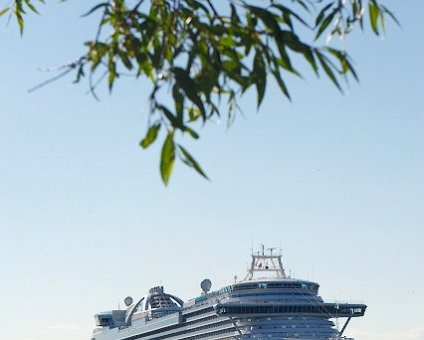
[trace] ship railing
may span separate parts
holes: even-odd
[[[233,290],[233,285],[228,285],[216,291],[209,292],[200,296],[197,297],[189,300],[188,303],[192,303],[197,304],[207,300],[211,298],[217,297],[227,293]]]
[[[329,303],[342,304],[351,304],[356,305],[354,304],[360,305],[364,305],[365,303],[364,301],[358,300],[334,300],[330,301],[326,300],[326,303],[331,302]]]

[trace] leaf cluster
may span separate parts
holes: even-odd
[[[36,9],[36,5],[33,4],[36,2],[44,4],[46,0],[39,0],[35,1],[31,0],[12,0],[9,6],[0,9],[0,17],[8,13],[10,14],[9,19],[14,15],[19,26],[20,32],[22,36],[24,28],[24,15],[29,11],[38,14],[38,10]]]
[[[147,78],[152,86],[150,94],[150,110],[147,133],[140,143],[142,148],[149,148],[162,134],[164,138],[161,152],[160,171],[163,182],[168,183],[176,157],[207,179],[206,174],[195,159],[177,140],[182,134],[194,139],[200,138],[196,129],[211,121],[225,117],[230,124],[233,120],[238,109],[237,101],[253,86],[257,94],[257,108],[262,104],[271,77],[286,98],[291,99],[287,83],[288,76],[301,76],[298,67],[300,60],[304,60],[317,75],[323,74],[341,91],[341,81],[349,76],[358,78],[347,51],[333,47],[328,44],[333,36],[346,37],[357,26],[364,30],[364,14],[368,12],[370,28],[376,35],[384,33],[386,16],[396,19],[390,11],[376,0],[227,0],[142,0],[136,1],[114,0],[100,2],[85,14],[102,13],[95,39],[86,42],[87,52],[69,67],[76,71],[76,81],[87,75],[93,95],[101,80],[106,79],[110,92],[121,75]],[[31,10],[37,11],[30,0],[15,0],[13,9],[22,31],[25,6]],[[312,38],[308,40],[301,38],[299,31],[310,31]],[[321,37],[327,35],[327,44],[322,44]],[[8,7],[0,15],[8,12]]]

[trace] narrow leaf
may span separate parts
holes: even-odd
[[[178,145],[178,147],[182,154],[182,159],[184,163],[190,167],[191,167],[196,170],[197,174],[198,173],[206,179],[209,180],[208,176],[205,173],[198,163],[194,158],[185,148],[180,145]]]
[[[396,17],[388,8],[384,6],[380,6],[381,10],[384,14],[389,16],[398,26],[401,26],[400,23]]]
[[[18,23],[20,31],[21,36],[23,35],[24,27],[24,22],[23,18],[21,14],[21,12],[16,12],[16,16]]]
[[[97,10],[103,7],[108,7],[111,5],[107,2],[103,2],[98,4],[92,8],[87,12],[84,14],[80,16],[82,17],[86,17],[88,16]]]
[[[144,149],[145,149],[151,145],[156,139],[161,126],[161,125],[162,124],[158,123],[149,127],[149,128],[144,139],[140,142],[140,146]]]
[[[376,35],[379,35],[378,24],[378,19],[380,15],[380,11],[378,7],[375,3],[374,1],[370,1],[369,6],[369,14],[371,26],[373,30]]]
[[[317,56],[322,67],[327,75],[336,87],[342,92],[344,92],[343,91],[338,81],[336,76],[333,71],[329,63],[323,55],[319,53],[317,53]]]
[[[325,16],[326,11],[331,7],[333,6],[333,3],[329,3],[321,10],[317,17],[315,21],[315,26],[318,26],[324,18]]]
[[[163,145],[161,154],[160,169],[162,180],[165,185],[167,185],[169,181],[172,172],[175,159],[175,146],[173,138],[174,136],[174,132],[170,131],[167,136]]]
[[[25,0],[25,2],[29,9],[33,12],[37,14],[39,14],[37,10],[34,5],[29,1],[31,0]]]
[[[186,126],[184,126],[183,131],[187,133],[194,139],[199,139],[199,134],[197,132],[190,128]]]
[[[315,40],[317,40],[327,28],[333,20],[338,11],[338,9],[336,8],[324,19],[319,27],[315,37]]]
[[[202,114],[202,116],[206,121],[206,111],[203,102],[200,97],[197,91],[198,85],[190,76],[187,70],[178,67],[174,67],[173,70],[175,77],[176,82],[180,88],[182,88],[185,93],[190,100],[197,106]]]
[[[266,84],[266,73],[264,60],[262,54],[258,50],[255,55],[253,68],[253,72],[254,82],[256,86],[257,90],[258,99],[257,100],[257,107],[259,108],[263,100],[265,94]]]
[[[278,65],[276,65],[276,67],[273,71],[272,69],[272,73],[278,84],[281,90],[288,99],[291,100],[290,94],[286,85],[284,81],[281,76],[280,71],[278,67]]]
[[[4,9],[0,11],[0,18],[2,16],[10,10],[10,9],[11,8],[8,7],[4,8]]]

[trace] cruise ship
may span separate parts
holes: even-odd
[[[187,340],[274,339],[293,339],[310,340],[314,339],[353,340],[343,334],[352,318],[363,316],[367,307],[366,304],[326,302],[318,295],[319,284],[311,281],[293,278],[287,275],[283,266],[281,254],[273,254],[273,248],[265,250],[263,245],[261,251],[252,255],[251,264],[244,279],[238,282],[235,276],[235,283],[211,292],[211,282],[208,278],[201,282],[202,295],[185,302],[176,296],[165,292],[162,286],[151,288],[147,294],[135,302],[131,297],[124,298],[126,309],[114,310],[95,314],[96,325],[91,340],[134,340],[138,339],[149,340]],[[342,319],[341,327],[336,326],[335,321]]]

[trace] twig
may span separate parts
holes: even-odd
[[[137,12],[139,8],[142,4],[144,1],[145,0],[139,0],[137,4],[133,7],[132,12]]]
[[[58,75],[47,80],[33,87],[28,90],[28,93],[30,93],[43,87],[63,77],[73,70],[74,69],[70,67]]]
[[[219,14],[213,5],[210,0],[207,0],[207,2],[211,8],[213,12],[215,17],[218,18],[221,16]]]
[[[33,87],[28,90],[28,94],[43,87],[65,76],[79,65],[85,60],[85,56],[84,56],[82,57],[81,57],[75,61],[69,64],[58,67],[57,70],[65,69],[64,71],[57,75],[51,78],[50,78],[43,82]]]

